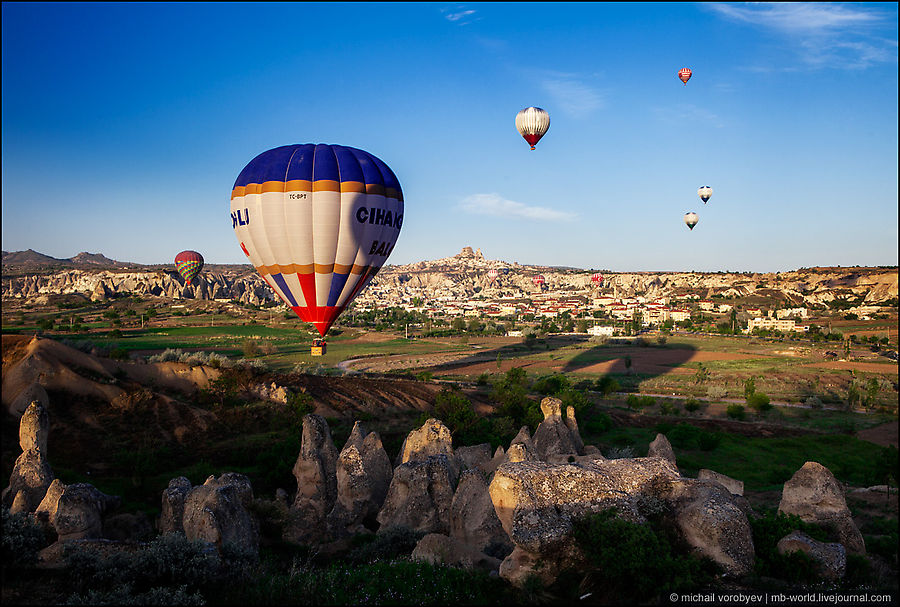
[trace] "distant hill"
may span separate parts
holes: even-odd
[[[31,271],[66,269],[96,269],[136,267],[141,264],[116,261],[98,253],[81,252],[70,258],[55,258],[29,249],[25,251],[9,252],[2,251],[2,266],[4,272]]]

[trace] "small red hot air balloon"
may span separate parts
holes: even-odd
[[[487,276],[490,282],[493,282],[499,275],[499,271],[496,269],[491,269],[487,272]]]
[[[598,273],[594,273],[591,277],[591,281],[598,286],[602,284],[603,280],[602,274]]]
[[[535,275],[532,279],[534,285],[539,286],[544,284],[545,283],[545,279],[542,275],[538,274],[540,275]]]
[[[687,68],[682,68],[678,73],[679,79],[686,85],[688,81],[691,77],[692,73],[691,69]]]

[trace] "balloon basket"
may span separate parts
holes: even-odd
[[[325,354],[327,350],[327,346],[326,342],[322,339],[315,339],[311,347],[311,356],[321,356]]]

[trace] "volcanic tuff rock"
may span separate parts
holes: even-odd
[[[320,538],[327,532],[326,517],[334,507],[337,497],[337,478],[336,473],[338,454],[333,442],[329,426],[323,417],[315,414],[307,414],[303,419],[301,450],[293,468],[293,473],[298,483],[296,495],[291,509],[296,514],[296,524],[287,532],[293,540]]]
[[[674,465],[676,465],[676,458],[672,447],[665,435],[658,433],[653,441],[649,444],[648,457],[661,457],[669,461]]]
[[[724,487],[729,490],[732,495],[743,496],[744,492],[744,485],[743,481],[736,480],[725,475],[708,469],[701,469],[698,473],[698,480],[708,480],[719,483]]]
[[[583,441],[578,433],[574,417],[574,409],[569,406],[565,420],[562,416],[562,400],[552,397],[546,397],[540,402],[541,410],[544,415],[544,420],[539,423],[533,438],[534,445],[542,459],[547,460],[552,456],[583,455],[584,451]]]
[[[837,535],[841,544],[851,553],[866,554],[866,549],[863,537],[853,520],[844,496],[843,488],[828,468],[816,462],[806,462],[784,485],[778,512],[797,515],[806,522],[822,525],[831,528]]]
[[[847,553],[845,547],[839,543],[826,543],[820,542],[799,531],[795,530],[777,542],[777,550],[781,554],[797,551],[803,552],[817,563],[820,574],[827,579],[836,580],[844,577],[846,570]]]
[[[367,433],[357,420],[349,437],[336,462],[336,500],[333,508],[328,517],[330,526],[337,532],[343,534],[364,531],[364,527],[374,528],[374,519],[383,504],[391,482],[392,472],[390,461],[377,432]]]
[[[54,479],[35,512],[39,519],[49,523],[57,533],[60,541],[79,539],[101,538],[103,530],[103,519],[107,513],[119,507],[121,498],[104,494],[90,484],[80,483],[65,485],[58,479]]]
[[[411,555],[412,559],[433,564],[439,564],[469,569],[480,569],[486,571],[496,571],[501,563],[499,559],[485,554],[468,544],[453,537],[449,537],[443,534],[431,533],[424,536],[417,544]]]
[[[8,487],[2,492],[2,503],[13,512],[34,512],[43,499],[54,478],[47,457],[47,443],[49,431],[49,417],[46,409],[39,401],[34,401],[27,408],[21,418],[19,428],[19,444],[23,451],[16,459]]]
[[[475,469],[471,469],[463,471],[451,502],[450,513],[450,536],[482,552],[488,552],[496,556],[498,551],[507,554],[512,550],[513,546],[498,517],[489,493],[487,484],[481,472]]]
[[[253,501],[253,494],[249,479],[242,474],[226,472],[217,479],[213,476],[208,477],[204,484],[192,488],[186,498],[184,505],[183,522],[184,533],[188,540],[199,540],[213,544],[220,550],[225,544],[229,544],[241,550],[254,554],[258,554],[259,540],[258,524],[250,509]]]
[[[187,478],[182,476],[171,480],[162,494],[162,504],[158,527],[160,533],[164,535],[169,533],[184,532],[183,520],[185,500],[193,487]]]
[[[428,456],[424,459],[413,459],[401,464],[395,468],[389,489],[383,505],[377,516],[377,520],[380,524],[379,534],[392,527],[405,527],[419,532],[448,534],[450,525],[450,511],[458,474],[445,454]]]

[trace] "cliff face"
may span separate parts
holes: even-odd
[[[797,306],[823,304],[839,298],[867,304],[878,304],[898,297],[898,268],[806,268],[784,273],[603,272],[603,292],[621,297],[642,296],[649,298],[695,295],[705,299],[717,295],[728,297],[760,296]],[[591,281],[592,272],[587,270],[522,265],[498,260],[486,260],[480,251],[467,247],[457,256],[398,266],[385,266],[362,296],[411,295],[430,297],[466,298],[477,294],[487,297],[529,297],[539,291],[531,279],[539,273],[545,277],[544,291],[583,296],[596,293]],[[167,297],[176,299],[231,300],[254,304],[275,300],[276,295],[250,265],[221,270],[205,270],[188,286],[174,270],[149,270],[70,269],[47,274],[28,274],[2,278],[2,298],[31,298],[53,294],[81,293],[97,300],[124,294]],[[497,277],[488,276],[488,270],[497,270]]]

